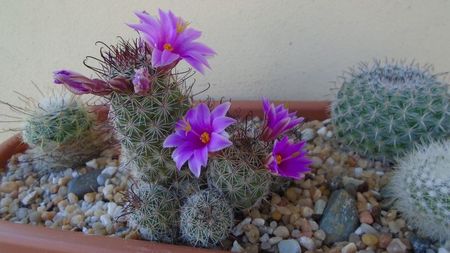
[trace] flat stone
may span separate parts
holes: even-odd
[[[325,243],[329,244],[340,241],[346,241],[351,233],[358,227],[359,221],[358,213],[356,208],[356,204],[354,198],[349,195],[345,190],[338,190],[333,192],[329,200],[326,208],[324,212],[320,223],[320,227],[326,234]]]
[[[278,243],[278,247],[279,253],[301,253],[301,249],[299,244],[297,240],[291,239],[287,240],[283,240]]]
[[[75,178],[71,179],[68,184],[68,192],[75,194],[78,198],[82,198],[86,193],[92,192],[96,192],[99,185],[97,181],[97,177],[101,172],[101,170],[94,170]]]

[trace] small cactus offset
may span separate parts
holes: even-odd
[[[181,238],[186,242],[193,246],[205,247],[208,248],[216,246],[222,241],[227,238],[230,231],[234,223],[233,210],[223,196],[218,191],[206,189],[208,190],[203,190],[189,197],[186,202],[181,208],[180,217],[180,222]]]
[[[213,188],[218,190],[224,194],[234,209],[242,210],[247,209],[259,203],[269,192],[272,181],[272,175],[264,167],[263,162],[266,156],[264,145],[260,144],[249,145],[254,149],[253,152],[247,152],[248,150],[234,146],[224,150],[221,154],[211,160],[208,166],[207,175],[208,184]]]
[[[403,158],[399,160],[398,167],[394,174],[388,187],[390,194],[397,199],[395,205],[407,220],[408,224],[417,229],[420,234],[437,240],[450,238],[450,140],[443,142],[434,142],[427,146],[422,146],[417,148]]]
[[[54,95],[30,108],[24,123],[22,134],[24,142],[28,144],[31,148],[26,151],[27,155],[26,161],[31,163],[34,168],[40,172],[52,169],[71,168],[77,167],[96,157],[104,150],[111,146],[112,142],[112,132],[105,124],[97,122],[96,115],[87,111],[86,107],[72,96],[61,96]]]
[[[438,138],[450,137],[450,97],[448,93],[448,85],[439,80],[438,75],[432,73],[429,67],[420,67],[412,64],[408,65],[395,63],[384,63],[376,62],[371,66],[362,63],[357,69],[352,71],[344,77],[343,83],[332,106],[332,119],[338,139],[351,150],[371,158],[391,161],[408,151],[417,143],[425,143]]]
[[[143,183],[136,187],[136,192],[130,191],[130,199],[131,208],[128,222],[139,230],[141,237],[147,240],[169,242],[174,242],[177,238],[179,215],[179,203],[177,197],[171,192],[162,186],[154,184],[147,184]]]

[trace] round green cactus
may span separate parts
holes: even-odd
[[[250,208],[256,204],[268,194],[272,180],[271,174],[264,168],[262,163],[264,154],[264,150],[261,144],[255,144],[250,146],[252,150],[243,149],[233,146],[222,151],[222,154],[214,158],[209,162],[207,172],[207,180],[209,185],[223,193],[234,209],[242,210]]]
[[[430,67],[421,68],[415,65],[407,65],[392,63],[383,64],[376,62],[371,66],[363,64],[358,68],[343,77],[343,83],[332,105],[332,121],[335,127],[335,134],[341,142],[350,149],[362,155],[372,158],[392,161],[412,148],[415,143],[427,142],[437,138],[444,138],[450,135],[450,98],[448,92],[448,85],[438,80],[438,75],[431,73]]]
[[[177,197],[171,192],[162,186],[154,184],[149,184],[141,183],[136,189],[135,195],[130,198],[135,198],[137,203],[132,203],[133,208],[128,220],[130,224],[138,229],[142,238],[147,240],[169,242],[175,241],[177,237],[177,230],[179,218],[179,203]]]
[[[399,160],[398,167],[387,188],[393,197],[397,199],[395,203],[396,208],[400,211],[406,219],[409,225],[414,227],[424,236],[430,237],[434,239],[446,239],[450,238],[450,139],[445,142],[434,142],[427,146],[422,146],[410,153],[405,157]]]
[[[97,157],[104,150],[110,147],[113,142],[112,139],[111,129],[106,125],[97,121],[95,115],[88,112],[86,107],[72,96],[59,96],[55,94],[40,102],[34,107],[29,109],[22,133],[24,141],[31,147],[27,151],[23,162],[27,162],[31,163],[34,169],[43,172],[53,169],[71,168],[83,165],[86,162]]]
[[[207,247],[207,248],[216,246],[217,244],[226,239],[234,222],[233,211],[228,203],[218,191],[206,189],[196,193],[188,198],[185,204],[181,207],[180,224],[181,236],[184,241],[194,246]]]

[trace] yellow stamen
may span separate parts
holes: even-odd
[[[171,44],[169,43],[165,43],[163,47],[164,47],[165,50],[169,51],[173,51],[173,48]]]
[[[274,158],[276,159],[276,163],[279,165],[282,161],[282,156],[280,155],[278,155]]]
[[[203,132],[200,137],[201,142],[205,144],[209,143],[210,141],[210,137],[209,133],[205,132]]]
[[[192,130],[192,127],[189,122],[185,120],[186,125],[184,129],[186,133],[186,134]]]
[[[179,18],[176,25],[176,31],[177,33],[181,33],[188,27],[190,23],[188,22],[186,22],[180,18]]]

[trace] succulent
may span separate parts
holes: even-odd
[[[181,207],[180,220],[180,227],[182,239],[193,246],[207,247],[207,248],[216,246],[217,244],[226,239],[234,222],[233,214],[233,210],[228,203],[220,193],[214,190],[207,189],[196,193],[188,198],[185,204]]]
[[[265,169],[263,163],[265,154],[265,149],[262,143],[257,141],[245,148],[236,145],[223,150],[221,154],[213,158],[208,165],[207,174],[207,180],[209,186],[218,190],[223,193],[234,209],[242,210],[250,208],[256,204],[268,194],[272,180],[272,175]]]
[[[421,67],[413,64],[385,63],[375,62],[372,66],[363,64],[343,77],[343,83],[332,105],[332,119],[338,139],[351,150],[371,158],[391,161],[408,151],[417,143],[425,143],[435,139],[444,138],[450,136],[450,97],[448,93],[448,85],[439,80],[439,75],[432,73],[430,67]]]
[[[27,150],[28,160],[36,170],[43,171],[50,169],[64,168],[81,166],[86,162],[96,157],[104,150],[112,145],[111,133],[110,129],[104,124],[98,122],[95,114],[89,112],[86,107],[72,96],[57,96],[55,95],[48,98],[30,109],[25,120],[22,133],[23,139],[31,148]]]
[[[179,203],[177,198],[174,194],[164,187],[159,185],[142,183],[136,188],[136,192],[130,191],[132,202],[131,200],[132,210],[129,216],[129,222],[133,227],[137,227],[140,233],[141,237],[147,240],[169,242],[173,242],[177,237],[177,230],[179,218]]]
[[[418,147],[403,158],[398,161],[398,167],[393,176],[387,188],[390,195],[397,199],[395,203],[396,208],[401,212],[406,219],[409,225],[414,226],[420,234],[436,239],[450,239],[450,140],[443,142],[436,142]]]

